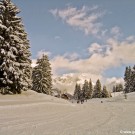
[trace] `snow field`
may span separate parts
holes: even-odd
[[[134,118],[135,110],[135,93],[128,94],[128,98],[126,101],[123,97],[123,95],[108,99],[96,99],[89,100],[89,101],[82,104],[71,103],[65,100],[41,94],[36,94],[38,93],[31,91],[23,92],[22,95],[5,95],[7,96],[0,95],[0,135],[121,135],[120,131],[128,130],[135,131],[135,116]],[[101,104],[101,100],[104,102]]]

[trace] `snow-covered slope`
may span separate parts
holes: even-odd
[[[135,131],[134,122],[135,124],[135,116],[134,118],[135,110],[135,93],[131,93],[127,95],[127,100],[125,100],[122,94],[116,97],[107,99],[96,99],[89,100],[89,101],[82,104],[71,103],[65,100],[60,99],[53,97],[41,94],[36,94],[38,93],[31,91],[23,92],[22,95],[5,95],[7,96],[0,95],[0,135],[121,135],[125,131]],[[104,102],[101,104],[101,100]]]
[[[22,105],[31,106],[31,104],[36,105],[40,104],[38,103],[43,104],[49,103],[51,104],[55,103],[55,104],[57,103],[68,104],[68,102],[66,100],[57,98],[52,96],[40,93],[35,92],[35,91],[30,90],[28,91],[23,91],[21,95],[0,95],[0,108],[4,108],[6,104],[8,106],[14,105],[13,106],[13,107],[17,105],[18,106]]]

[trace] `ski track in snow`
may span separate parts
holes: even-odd
[[[135,93],[131,94],[131,93],[126,101],[121,95],[115,98],[107,99],[102,99],[104,103],[100,103],[101,99],[93,99],[88,101],[83,104],[70,103],[66,101],[61,99],[57,99],[53,97],[37,95],[36,94],[28,96],[24,95],[16,97],[17,96],[0,96],[0,135],[120,135],[120,130],[128,130],[135,131]]]

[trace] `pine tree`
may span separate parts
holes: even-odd
[[[102,97],[103,98],[109,98],[110,96],[109,97],[109,92],[107,91],[106,86],[103,86]]]
[[[131,73],[131,67],[129,66],[130,67],[126,67],[125,74],[124,75],[125,87],[124,92],[127,93],[131,92],[132,91],[132,87],[130,86],[132,86]]]
[[[80,100],[81,89],[80,85],[76,83],[75,89],[74,92],[74,99],[76,100]]]
[[[99,79],[98,79],[95,86],[94,85],[93,98],[101,98],[102,96],[101,90],[102,92],[101,88],[101,84]]]
[[[43,93],[49,95],[51,95],[52,81],[52,77],[51,79],[52,74],[51,73],[51,69],[48,57],[47,55],[43,55],[42,58],[38,59],[37,60],[37,66],[34,67],[32,74],[32,80],[33,78],[32,86],[33,84],[32,88],[35,92],[36,91],[40,93]]]
[[[4,88],[4,91],[9,91],[15,94],[17,93],[21,93],[21,90],[27,90],[31,85],[30,86],[31,80],[31,64],[29,46],[29,42],[27,39],[27,35],[25,32],[24,27],[22,23],[22,21],[20,17],[17,17],[17,14],[20,12],[18,8],[9,0],[0,0],[0,85],[3,90]]]
[[[135,65],[134,65],[131,71],[131,80],[130,78],[131,86],[131,92],[135,92]]]
[[[93,87],[91,79],[90,78],[89,85],[89,91],[88,96],[89,100],[91,97],[92,99]]]

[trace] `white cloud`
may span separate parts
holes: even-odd
[[[57,39],[55,40],[60,39],[62,38],[59,36],[55,36],[54,39]]]
[[[120,27],[116,26],[115,25],[112,29],[111,27],[110,34],[114,35],[112,36],[117,39],[118,38],[121,36],[122,36],[122,31],[121,33]]]
[[[97,75],[98,74],[102,75],[102,73],[106,70],[110,68],[122,66],[120,65],[125,64],[133,64],[135,60],[135,39],[133,42],[125,40],[125,41],[120,42],[115,39],[108,39],[105,46],[102,45],[102,46],[96,43],[93,43],[92,46],[89,47],[89,52],[93,52],[93,54],[88,57],[90,58],[82,59],[75,59],[71,60],[71,58],[67,57],[65,56],[67,55],[59,56],[61,55],[54,57],[51,61],[52,67],[54,74],[57,73],[58,70],[63,69],[64,69],[68,71],[75,71],[79,73],[88,73]],[[100,51],[103,49],[104,49],[104,51]],[[96,50],[97,48],[97,52]]]
[[[40,58],[44,55],[50,56],[51,54],[52,53],[48,51],[40,50],[37,54],[37,58]]]
[[[116,26],[112,28],[111,31],[112,34],[119,34],[120,32],[120,28],[117,26]]]
[[[80,55],[79,57],[79,54],[78,54],[74,52],[75,53],[66,53],[65,52],[64,57],[70,59],[68,60],[73,61],[79,59]]]
[[[102,50],[102,46],[97,43],[92,43],[88,49],[89,52],[92,53],[100,53]]]
[[[122,78],[111,77],[113,78],[108,78],[106,79],[106,83],[110,85],[110,84],[114,84],[112,85],[116,84],[120,84],[120,83],[124,85],[124,79]]]
[[[118,41],[113,39],[109,39],[108,42],[109,45],[112,46],[112,55],[115,59],[116,62],[120,64],[134,64],[135,58],[135,52],[134,54],[135,50],[135,40],[131,42],[132,41],[125,41],[127,40],[120,42]]]
[[[60,10],[58,9],[50,10],[50,11],[55,17],[59,17],[61,19],[69,25],[76,28],[81,30],[85,32],[85,34],[90,34],[97,35],[98,31],[99,33],[102,25],[99,21],[99,20],[104,14],[104,12],[100,11],[99,13],[98,8],[97,6],[96,6],[89,8],[85,6],[84,6],[80,9],[75,8],[77,7],[68,7],[65,9]]]
[[[130,36],[125,39],[129,42],[133,42],[135,40],[135,36]]]

